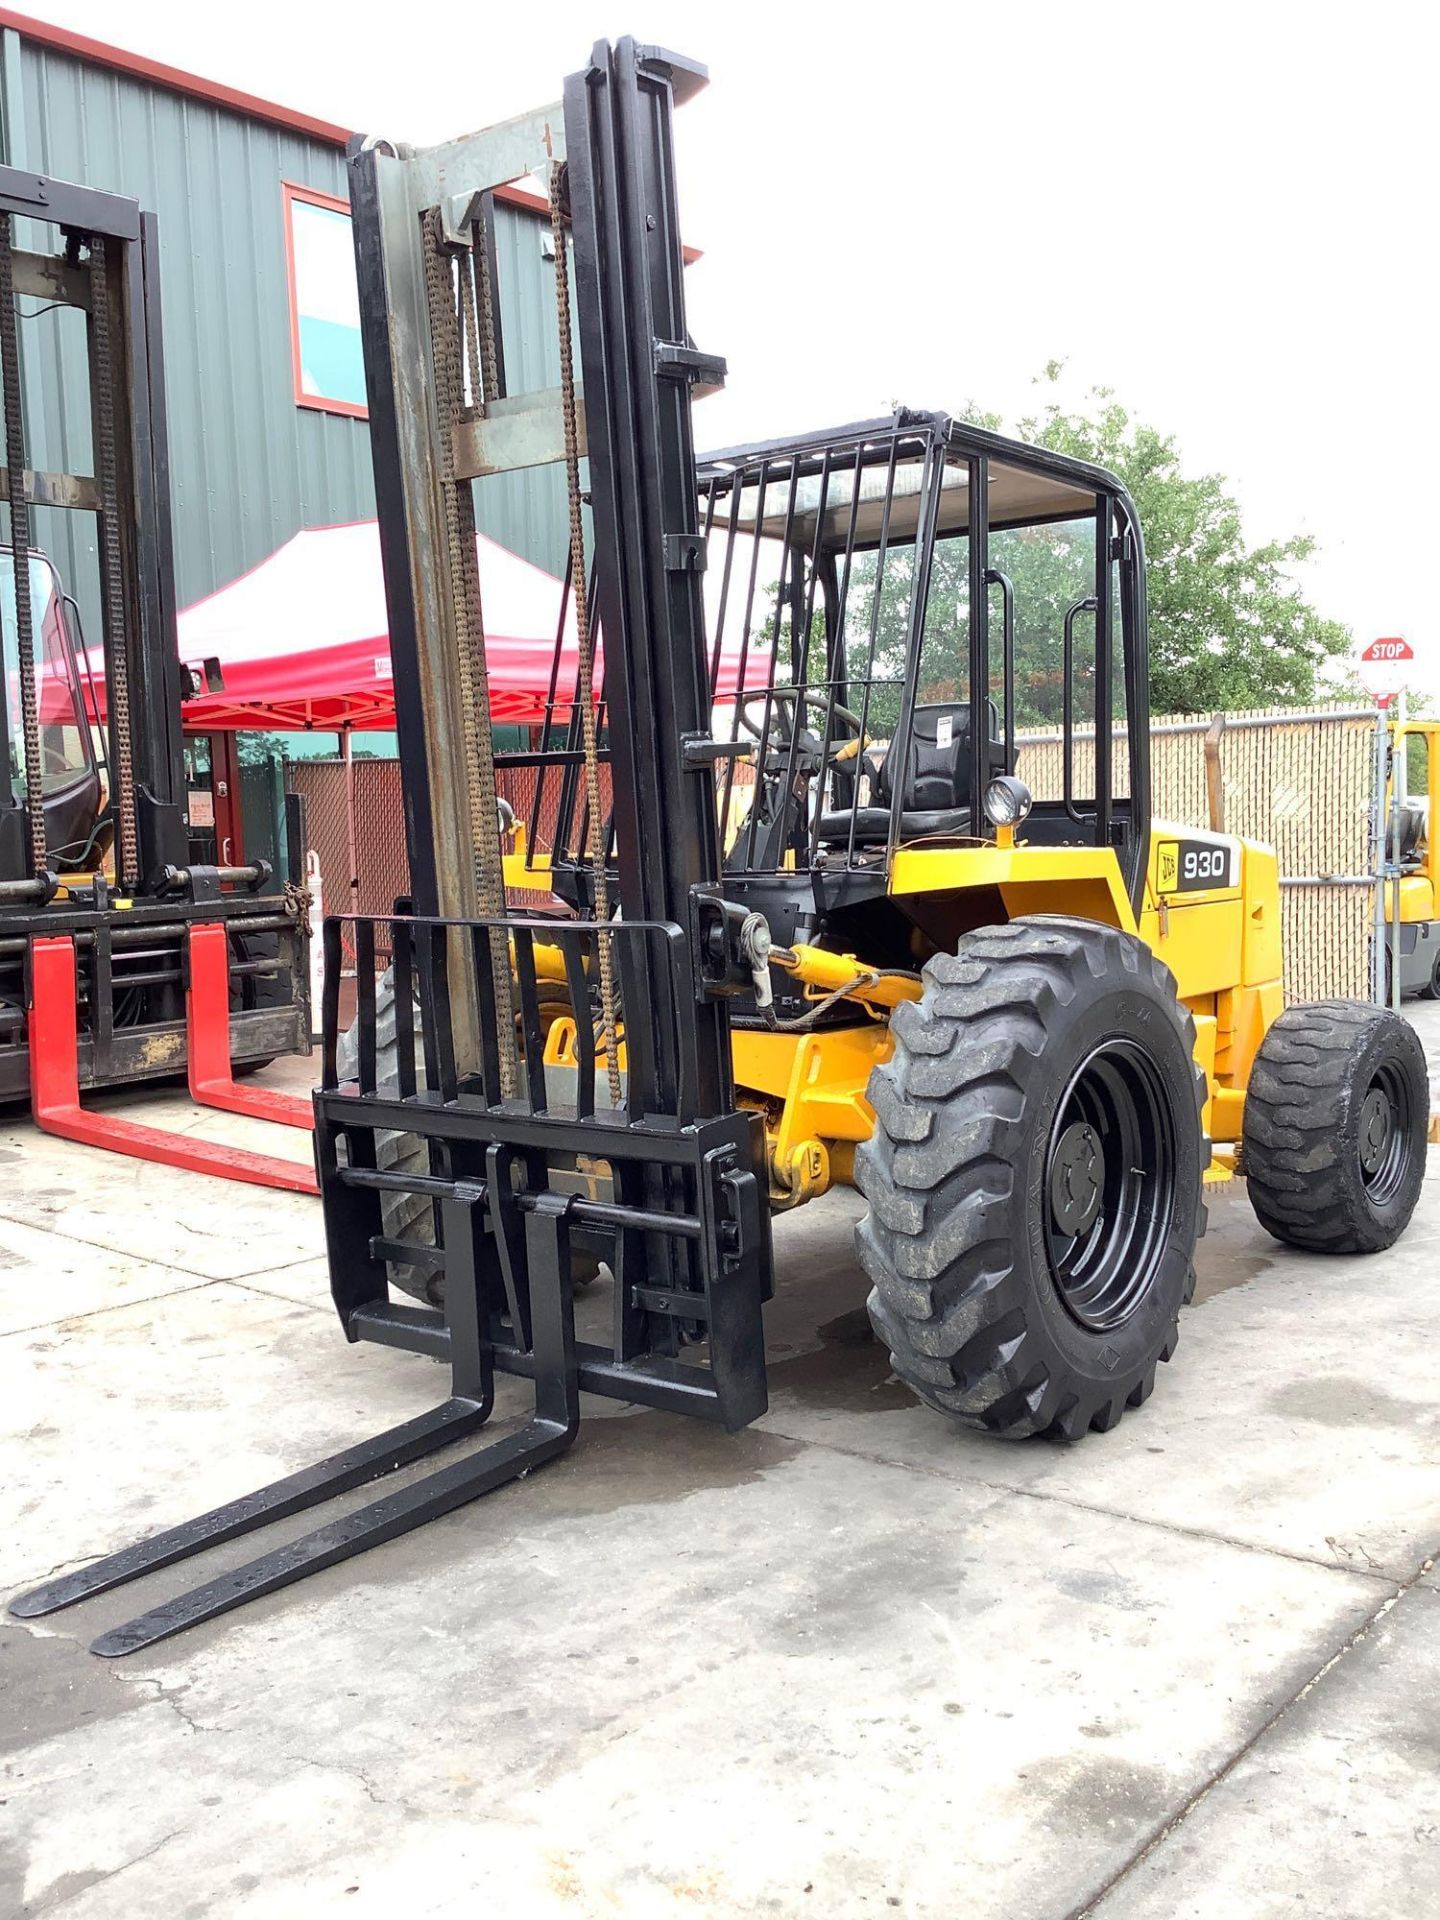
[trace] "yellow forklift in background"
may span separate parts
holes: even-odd
[[[1440,999],[1440,847],[1435,824],[1440,818],[1440,721],[1398,721],[1392,730],[1382,904],[1376,929],[1383,945],[1382,990],[1386,1003],[1396,1005],[1411,993],[1429,999]]]

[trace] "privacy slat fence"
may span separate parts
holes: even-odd
[[[1369,945],[1375,893],[1369,880],[1374,738],[1374,711],[1336,703],[1312,708],[1237,710],[1226,714],[1219,745],[1225,830],[1275,847],[1281,872],[1286,998],[1293,1001],[1339,996],[1369,997]],[[1155,818],[1195,827],[1209,825],[1205,748],[1210,719],[1170,715],[1152,723],[1152,807]],[[1020,734],[1018,771],[1038,797],[1057,798],[1063,793],[1061,736],[1058,732]],[[1082,794],[1093,790],[1094,732],[1075,743],[1075,789]],[[1114,760],[1115,791],[1125,791],[1124,734],[1117,738]]]
[[[1374,714],[1352,706],[1334,705],[1304,710],[1250,710],[1228,713],[1220,745],[1225,830],[1274,845],[1281,865],[1287,998],[1298,1001],[1345,994],[1366,998],[1373,890],[1368,881]],[[354,764],[358,895],[348,903],[344,767],[332,762],[295,762],[287,768],[288,784],[308,797],[310,841],[320,857],[327,908],[383,916],[408,889],[400,767],[397,761],[357,759]],[[1152,806],[1156,818],[1203,828],[1209,821],[1204,743],[1209,719],[1177,716],[1155,720],[1152,729]],[[1019,735],[1019,771],[1037,797],[1059,797],[1063,788],[1059,731]],[[522,820],[528,819],[534,772],[507,769],[501,786]],[[1075,791],[1093,791],[1094,733],[1075,742]],[[1126,769],[1122,737],[1114,756],[1115,792],[1123,794]],[[535,841],[544,850],[553,821],[542,817]]]

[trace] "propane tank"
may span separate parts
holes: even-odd
[[[306,884],[308,897],[310,934],[309,945],[310,1020],[312,1041],[320,1038],[323,978],[323,941],[321,937],[324,911],[322,874],[318,853],[312,848],[306,852]]]

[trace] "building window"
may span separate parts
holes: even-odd
[[[283,187],[295,404],[361,418],[367,411],[349,204],[339,198],[287,183]]]

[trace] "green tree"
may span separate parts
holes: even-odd
[[[1304,534],[1253,546],[1246,540],[1239,506],[1221,474],[1187,474],[1173,437],[1134,418],[1105,387],[1093,389],[1085,410],[1067,409],[1054,392],[1063,368],[1052,360],[1036,382],[1050,391],[1041,408],[1012,424],[1017,437],[1105,467],[1119,476],[1135,501],[1146,543],[1152,712],[1206,712],[1220,707],[1307,702],[1330,692],[1321,671],[1351,646],[1347,628],[1315,611],[1295,584],[1290,570],[1314,552],[1314,541]],[[1090,540],[1088,529],[1059,527],[1003,536],[1004,556],[991,560],[1012,574],[1017,588],[1017,704],[1021,721],[1058,717],[1059,629],[1065,605],[1084,591]],[[976,423],[999,428],[996,417],[971,410]]]
[[[1149,616],[1150,710],[1162,713],[1301,703],[1346,692],[1343,675],[1323,670],[1351,645],[1347,629],[1317,613],[1296,586],[1290,570],[1314,551],[1306,535],[1252,547],[1245,538],[1240,509],[1221,475],[1186,473],[1173,437],[1133,418],[1107,388],[1092,389],[1082,410],[1067,409],[1056,394],[1062,365],[1052,361],[1038,378],[1044,404],[1012,424],[972,407],[967,414],[975,423],[1104,467],[1118,475],[1135,501],[1146,543]],[[1066,610],[1095,589],[1094,518],[992,532],[988,559],[1014,583],[1016,608],[1016,721],[1020,727],[1058,723],[1064,706],[1063,635]],[[844,626],[851,705],[865,713],[868,733],[883,736],[897,724],[916,579],[913,548],[897,543],[880,566],[874,550],[856,553],[850,568]],[[969,545],[964,534],[937,543],[925,616],[919,688],[923,700],[964,700],[968,691]],[[1074,708],[1077,724],[1094,722],[1094,625],[1087,615],[1075,621]],[[814,614],[799,677],[814,683],[824,681],[824,623]],[[782,684],[791,680],[795,616],[790,594],[778,595]],[[991,695],[1003,702],[999,591],[991,589]],[[777,622],[772,611],[757,631],[760,646],[774,644]],[[1115,713],[1123,712],[1116,643]],[[778,591],[773,579],[760,602],[775,605]]]
[[[284,733],[255,730],[242,730],[237,735],[238,758],[242,765],[260,765],[285,758],[287,737]]]

